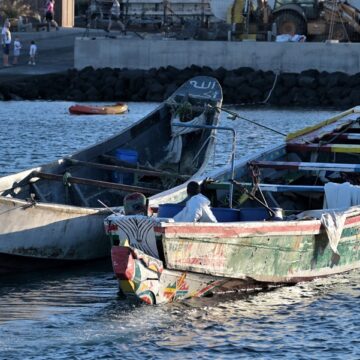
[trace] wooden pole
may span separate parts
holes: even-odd
[[[150,170],[139,168],[133,168],[125,166],[111,165],[99,163],[81,161],[69,158],[66,158],[66,161],[70,162],[72,165],[76,165],[96,168],[106,170],[112,171],[116,171],[128,173],[132,173],[147,176],[161,177],[165,176],[178,178],[182,180],[186,180],[191,177],[188,175],[179,175],[179,174],[162,171]],[[114,156],[113,161],[117,160]]]
[[[165,189],[155,189],[142,187],[123,184],[113,183],[104,181],[74,177],[70,176],[65,180],[71,184],[79,184],[99,187],[125,191],[130,192],[138,192],[148,194],[157,194]],[[63,182],[64,178],[63,175],[39,172],[36,171],[32,173],[32,178],[37,178],[56,181]]]

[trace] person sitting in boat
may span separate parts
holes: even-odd
[[[124,209],[125,215],[146,215],[147,213],[146,197],[141,193],[136,192],[126,195],[124,199]]]
[[[210,208],[210,200],[205,196],[201,193],[201,189],[199,184],[194,181],[188,182],[187,189],[188,199],[185,206],[178,214],[174,216],[174,220],[178,222],[217,222],[215,217]]]

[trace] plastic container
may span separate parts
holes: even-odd
[[[254,221],[275,220],[282,220],[282,209],[276,208],[272,208],[275,212],[276,216],[272,217],[269,212],[266,208],[244,208],[240,209],[240,221]]]
[[[118,160],[126,162],[132,164],[136,165],[138,161],[138,152],[134,150],[128,149],[124,149],[120,148],[115,150],[115,156]],[[112,176],[114,182],[119,183],[128,184],[132,184],[134,180],[134,175],[130,173],[113,172]]]
[[[211,208],[214,215],[219,222],[232,222],[239,221],[240,211],[235,209],[223,208]],[[172,218],[182,210],[185,206],[178,204],[160,204],[158,210],[158,217],[167,218]]]
[[[240,217],[240,211],[236,209],[224,208],[211,208],[212,211],[214,215],[218,222],[235,222],[239,221]]]
[[[181,211],[184,207],[183,205],[177,204],[160,204],[158,208],[158,212],[157,216],[163,218],[172,218]]]

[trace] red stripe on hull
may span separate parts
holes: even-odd
[[[158,233],[170,235],[173,234],[177,235],[190,234],[209,234],[227,237],[233,237],[241,235],[252,235],[256,234],[261,235],[269,235],[273,234],[286,235],[294,235],[306,233],[312,234],[316,234],[320,232],[321,225],[319,221],[317,224],[305,224],[303,225],[298,223],[289,225],[288,223],[281,224],[277,223],[277,226],[271,225],[260,225],[258,222],[253,224],[248,223],[237,226],[233,226],[231,227],[222,225],[214,226],[200,225],[196,224],[196,225],[177,226],[172,225],[170,226],[156,227],[155,230]]]
[[[350,217],[346,219],[345,223],[345,227],[347,225],[352,225],[352,226],[357,223],[359,223],[358,226],[360,226],[360,215],[358,215],[356,216]]]
[[[130,280],[133,278],[135,269],[135,261],[131,249],[127,247],[123,247],[113,246],[111,250],[111,254],[113,269],[115,274],[118,279],[123,280]]]

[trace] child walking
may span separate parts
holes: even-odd
[[[112,21],[114,21],[120,25],[122,32],[126,35],[125,25],[121,22],[120,18],[121,12],[120,8],[120,4],[118,0],[113,0],[112,6],[110,10],[110,17],[108,25],[108,28],[105,30],[109,33],[112,25]]]
[[[14,65],[18,64],[18,59],[20,55],[20,52],[22,47],[21,43],[18,36],[17,38],[16,36],[14,43],[14,52],[13,65]]]
[[[34,40],[32,40],[31,43],[29,55],[30,55],[29,63],[27,64],[35,66],[36,65],[35,62],[35,58],[37,51],[37,47]]]

